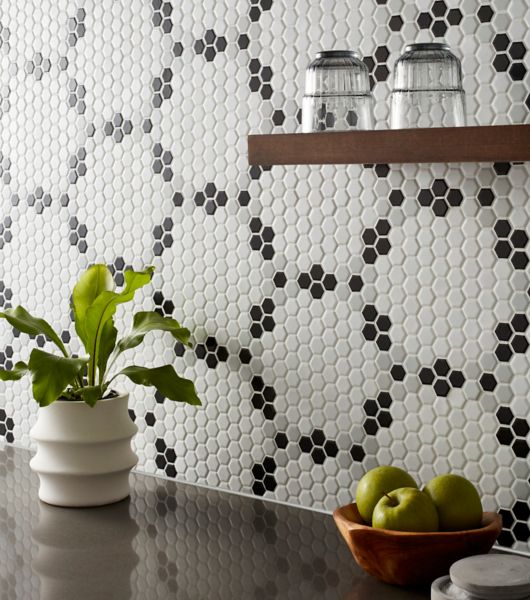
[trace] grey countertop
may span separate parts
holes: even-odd
[[[270,599],[309,600],[409,600],[428,598],[428,594],[394,588],[380,583],[365,574],[358,568],[338,533],[330,516],[136,474],[131,477],[131,499],[108,507],[87,509],[64,509],[43,504],[37,500],[37,479],[28,466],[30,455],[28,451],[7,447],[0,452],[0,600],[128,600],[158,600],[168,598],[183,600],[266,600]]]

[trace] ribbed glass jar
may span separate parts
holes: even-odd
[[[462,74],[460,62],[445,43],[422,43],[407,46],[405,52],[396,63],[394,71],[394,85],[391,97],[391,127],[395,129],[404,128],[425,127],[462,126],[466,124],[465,107],[465,96],[462,84]]]
[[[305,89],[302,114],[302,126],[305,133],[316,131],[335,130],[366,129],[373,129],[373,99],[370,89],[368,69],[355,51],[347,50],[322,51],[317,54],[317,58],[310,64],[306,72]]]

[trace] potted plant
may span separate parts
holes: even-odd
[[[85,271],[73,290],[71,301],[76,331],[86,351],[86,357],[71,356],[55,330],[43,319],[32,316],[21,306],[0,313],[14,328],[30,336],[43,335],[59,348],[60,354],[53,354],[37,348],[32,349],[27,362],[18,361],[11,370],[0,370],[0,380],[18,380],[26,374],[31,375],[33,396],[40,407],[36,424],[29,433],[37,443],[37,451],[30,463],[31,468],[38,473],[40,481],[39,498],[48,503],[63,506],[97,506],[119,501],[129,495],[128,473],[137,464],[137,458],[129,443],[137,430],[128,413],[128,394],[115,392],[110,386],[120,376],[128,377],[135,384],[154,387],[168,399],[193,405],[201,405],[193,383],[177,375],[172,365],[150,368],[132,365],[113,373],[114,362],[123,353],[140,345],[148,332],[158,330],[168,332],[177,340],[189,347],[190,332],[172,318],[163,316],[155,311],[139,312],[133,315],[131,332],[119,339],[113,318],[118,305],[132,300],[137,290],[150,282],[153,268],[138,272],[131,270],[125,272],[123,289],[116,291],[112,275],[106,265],[96,264]]]

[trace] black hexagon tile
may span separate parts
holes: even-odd
[[[449,8],[447,4],[444,0],[435,0],[431,6],[429,11],[422,12],[418,15],[417,22],[420,29],[429,29],[432,35],[437,38],[442,38],[446,36],[449,27],[453,26],[457,26],[462,22],[463,16],[462,11],[458,8]]]
[[[214,60],[217,53],[226,51],[227,43],[225,36],[218,36],[213,29],[207,30],[202,38],[195,41],[194,46],[194,50],[196,54],[202,54],[207,61],[210,62]]]
[[[419,378],[422,384],[427,385],[431,385],[438,396],[443,397],[447,397],[452,389],[457,388],[462,388],[465,382],[465,378],[461,370],[451,369],[446,359],[437,359],[434,363],[432,367],[423,367],[419,373]]]
[[[322,429],[315,428],[309,436],[302,436],[299,441],[299,446],[302,452],[310,454],[315,464],[324,464],[327,458],[335,458],[338,453],[338,448],[335,441],[327,439]]]
[[[461,205],[463,200],[462,192],[458,189],[450,189],[445,180],[441,179],[436,179],[432,184],[430,188],[421,189],[418,195],[418,202],[421,206],[430,207],[434,214],[439,217],[445,217],[450,207],[457,207]]]
[[[324,295],[325,291],[334,291],[337,285],[337,279],[333,273],[325,273],[323,267],[319,264],[313,264],[308,272],[302,272],[298,277],[298,284],[300,288],[309,290],[311,296],[315,299],[320,299]]]

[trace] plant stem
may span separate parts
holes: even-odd
[[[99,371],[99,385],[101,388],[104,384],[104,380],[106,375],[108,371],[108,369],[104,370],[106,371]]]
[[[110,386],[110,384],[115,378],[121,374],[121,372],[119,372],[114,375],[114,376],[109,379],[106,385],[108,386],[106,387]]]
[[[107,376],[107,374],[111,371],[119,356],[119,354],[114,351],[113,351],[107,364],[107,368],[106,368],[105,372],[100,374],[100,385],[103,385],[104,381]]]
[[[62,344],[59,347],[65,358],[70,358],[71,356],[64,345],[64,344],[60,343]],[[78,385],[78,389],[83,387],[83,382],[82,377],[83,376],[79,375],[75,377]]]
[[[91,356],[89,361],[88,368],[88,385],[91,386],[95,385],[95,362],[92,356]]]

